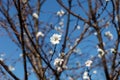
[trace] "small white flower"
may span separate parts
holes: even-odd
[[[88,75],[88,72],[86,71],[82,74],[84,75]]]
[[[61,10],[57,12],[57,16],[61,17],[66,13],[62,10]]]
[[[113,36],[111,32],[109,31],[107,31],[107,33],[106,31],[104,35],[107,37],[108,37],[108,39],[112,40],[113,38]]]
[[[98,71],[94,70],[93,73],[96,74],[97,72]]]
[[[98,57],[100,57],[101,58],[105,53],[102,49],[98,48],[98,50],[97,50],[99,54],[98,53]]]
[[[89,67],[92,65],[93,61],[89,60],[88,59],[85,63],[86,66]]]
[[[14,71],[16,69],[14,67],[10,65],[9,67],[8,67],[10,71]]]
[[[94,35],[97,35],[97,32],[94,32]]]
[[[80,30],[80,26],[78,24],[77,29]]]
[[[57,71],[60,72],[62,71],[62,68],[61,67],[57,67]]]
[[[60,21],[59,24],[62,28],[64,26],[64,22],[62,21]]]
[[[65,65],[63,65],[62,67],[63,69],[67,69],[69,68]]]
[[[53,53],[52,49],[51,51],[50,49],[49,54],[51,54],[52,56]]]
[[[61,39],[61,35],[57,34],[53,34],[50,38],[50,42],[54,45],[57,44],[59,44]]]
[[[44,37],[44,35],[40,30],[36,35],[37,39],[39,36]]]
[[[86,70],[83,74],[83,80],[90,80],[89,75],[88,77],[88,72]]]
[[[62,31],[61,27],[56,27],[56,25],[54,29],[57,31],[60,32]]]
[[[19,56],[22,57],[23,57],[23,56],[22,52]]]
[[[33,13],[33,15],[32,16],[37,19],[39,18],[38,14],[37,13]]]

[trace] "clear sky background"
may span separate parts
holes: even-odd
[[[23,67],[21,58],[20,61],[16,62],[15,63],[17,64],[12,64],[10,63],[17,60],[19,60],[17,59],[21,57],[19,56],[22,52],[16,44],[11,41],[11,40],[5,31],[1,27],[0,29],[0,54],[5,54],[5,56],[3,56],[4,59],[7,65],[13,65],[15,67],[15,71],[13,71],[16,75],[22,79],[23,79]],[[39,18],[39,19],[49,23],[56,23],[57,21],[58,20],[52,17],[55,17],[57,11],[61,10],[61,9],[65,10],[55,1],[57,0],[47,0],[42,7],[42,12]],[[80,59],[75,59],[75,56],[72,56],[71,59],[73,59],[73,62],[70,63],[74,63],[74,62],[79,60],[83,65],[84,63],[84,62],[92,56],[95,55],[97,55],[97,49],[94,49],[97,43],[98,43],[97,40],[96,36],[94,34],[90,36],[84,41],[79,45],[78,44],[78,48],[80,48],[82,53],[86,53],[87,57],[88,58]],[[113,43],[104,37],[104,32],[109,31],[111,31],[113,33],[114,37],[113,41],[115,41],[116,37],[116,33],[114,28],[113,28],[111,24],[110,26],[112,27],[104,29],[102,33],[104,41],[107,42],[108,42],[109,45],[113,45]],[[92,77],[95,77],[97,75],[96,80],[100,80],[101,79],[97,79],[101,77],[104,79],[104,76],[102,71],[100,71],[98,70],[101,68],[97,69],[99,68],[95,69],[99,71],[99,72],[98,73],[100,74],[96,74],[96,75]],[[82,11],[78,9],[74,9],[75,12],[85,17],[86,19],[85,13],[84,15]],[[29,78],[29,80],[37,80],[35,76],[36,75],[31,75]],[[85,23],[79,22],[79,24],[81,27],[81,32],[84,27],[83,24]],[[74,37],[79,35],[76,34],[80,32],[78,30],[78,32],[76,31],[71,38],[72,39]],[[70,26],[70,29],[72,29],[75,24],[75,22],[73,21]],[[106,7],[108,8],[106,9],[111,10],[111,4]],[[35,4],[33,3],[37,0],[31,0],[31,4]],[[95,46],[90,48],[88,46],[86,49],[86,45],[92,46],[90,45]],[[66,25],[66,17],[64,17],[64,22]],[[13,12],[11,10],[10,14],[14,13],[14,9]],[[49,42],[49,36],[48,39],[45,40]],[[53,32],[54,33],[54,31],[50,33],[50,36]],[[92,42],[88,42],[89,39]],[[87,6],[85,7],[86,9],[87,11]],[[104,16],[108,14],[104,14],[103,16]],[[84,6],[87,5],[86,3]],[[64,73],[63,76],[61,77],[64,77]],[[69,65],[72,66],[72,65],[73,64]],[[74,4],[76,3],[75,1]],[[66,26],[65,24],[64,27]],[[88,53],[89,51],[89,55]],[[1,55],[0,57],[2,57]],[[74,17],[73,18],[74,20]],[[59,46],[58,47],[59,49]]]

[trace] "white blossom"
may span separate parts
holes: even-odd
[[[62,32],[62,28],[60,27],[56,27],[56,25],[54,29],[59,32]]]
[[[80,30],[80,26],[78,25],[77,24],[77,29]]]
[[[39,36],[44,37],[44,35],[40,30],[36,35],[37,39]]]
[[[113,36],[111,32],[109,31],[107,31],[107,33],[106,31],[104,35],[107,37],[108,37],[108,39],[112,40],[113,38]]]
[[[90,80],[89,75],[88,77],[88,72],[86,70],[83,74],[83,80]]]
[[[111,53],[116,53],[116,50],[113,48],[110,49]]]
[[[19,56],[22,57],[23,57],[23,56],[22,52]]]
[[[99,54],[98,53],[98,57],[102,58],[101,57],[106,53],[100,48],[97,49],[99,50],[97,50]]]
[[[53,53],[52,49],[51,51],[50,49],[49,54],[51,54],[52,56]]]
[[[58,66],[62,65],[62,64],[64,60],[65,59],[56,58],[54,61],[54,66],[58,67]]]
[[[62,67],[63,69],[67,69],[69,68],[65,65],[63,65]]]
[[[85,63],[86,66],[89,67],[92,65],[93,61],[91,60],[87,60]]]
[[[14,67],[10,65],[9,67],[8,67],[10,71],[14,71],[16,69]]]
[[[62,28],[64,26],[64,22],[62,21],[60,21],[59,24]]]
[[[39,18],[38,14],[37,13],[33,13],[32,16],[37,19]]]
[[[61,67],[57,67],[57,71],[60,72],[62,71],[62,68]]]
[[[61,39],[61,35],[57,34],[53,34],[50,38],[50,42],[54,45],[57,44],[59,44]]]
[[[94,35],[97,35],[97,32],[94,32]]]
[[[98,71],[94,70],[93,73],[96,74],[97,72]]]
[[[62,10],[61,10],[57,12],[57,16],[61,17],[66,13]]]

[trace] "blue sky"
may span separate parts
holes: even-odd
[[[0,29],[1,33],[0,34],[1,35],[0,38],[0,45],[1,43],[0,50],[0,54],[5,53],[4,59],[6,60],[6,64],[10,65],[12,61],[16,60],[20,57],[19,56],[22,52],[16,44],[11,41],[11,40],[5,31],[6,30]],[[80,58],[77,58],[76,60],[76,56],[73,56],[69,58],[74,60],[69,63],[71,67],[72,65],[73,67],[72,63],[74,63],[76,61],[80,61],[82,65],[83,63],[84,65],[84,63],[87,59],[91,58],[92,55],[97,55],[97,49],[95,48],[97,43],[98,43],[96,36],[92,34],[91,36],[85,38],[85,40],[80,43],[81,44],[76,47],[79,48],[80,48],[82,53],[86,54]],[[42,10],[41,10],[42,12],[39,18],[39,20],[44,21],[46,23],[50,23],[54,24],[56,23],[58,19],[56,18],[57,16],[56,17],[56,12],[62,9],[62,10],[66,11],[55,1],[57,0],[47,0],[43,6],[42,5]],[[23,79],[23,69],[22,60],[20,60],[20,61],[15,64],[17,65],[14,65],[16,70],[14,71],[13,71],[16,75],[22,79]],[[112,41],[109,41],[104,35],[105,32],[107,31],[111,31],[113,33],[114,37],[113,41],[115,41],[116,37],[116,33],[114,28],[112,26],[114,25],[110,25],[110,28],[108,28],[104,29],[102,33],[103,39],[106,42],[110,42],[107,44],[112,45],[113,45]],[[84,23],[80,21],[79,21],[78,25],[82,26],[81,27],[81,30],[79,31],[74,32],[70,38],[74,40],[72,41],[76,40],[73,38],[78,36],[78,34],[79,34],[83,31],[84,27]],[[73,8],[73,12],[74,11],[85,18],[86,18],[86,16],[81,9],[77,8]],[[70,31],[72,30],[74,25],[75,25],[76,17],[75,19],[72,15],[71,19],[73,19],[73,22],[71,22],[70,27]],[[48,38],[46,38],[46,42],[50,43],[49,42],[49,39],[52,34],[56,32],[55,31],[51,31],[48,36]],[[94,76],[92,77],[98,76],[98,78],[102,76],[104,79],[104,76],[102,71],[99,71],[99,74],[97,74]],[[37,80],[35,75],[31,75],[29,79],[30,80]],[[64,18],[64,24],[65,24],[63,29],[65,29],[66,23],[66,16],[62,17]],[[12,15],[16,12],[15,11],[14,9],[10,9],[13,10],[9,13]],[[107,9],[110,10],[111,10],[111,5],[108,5]],[[32,4],[33,4],[36,2],[32,0],[31,3]],[[61,48],[61,46],[57,46],[57,49]],[[108,14],[104,13],[103,17],[107,15]],[[87,10],[88,10],[87,6],[85,7],[83,7]],[[64,77],[64,73],[63,72],[62,77]],[[96,68],[96,70],[100,69],[101,68]],[[85,2],[84,6],[87,5]],[[57,26],[58,26],[58,24],[54,25]],[[68,71],[64,72],[67,73],[68,73]],[[64,2],[65,4],[67,3],[65,2]],[[76,4],[76,2],[73,3]],[[44,27],[44,25],[41,26]],[[88,47],[86,46],[87,44],[88,46]],[[88,55],[87,56],[87,57],[84,56]],[[67,53],[67,48],[66,51]],[[86,58],[81,58],[84,57]],[[9,59],[10,57],[10,61]],[[80,71],[82,71],[81,69]],[[92,42],[89,42],[90,41]],[[78,72],[79,74],[79,71]]]

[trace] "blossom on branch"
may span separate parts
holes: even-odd
[[[59,44],[61,39],[61,35],[57,34],[53,34],[50,38],[50,42],[54,45],[57,44]]]
[[[8,67],[10,71],[14,71],[16,69],[14,67],[10,65],[9,67]]]
[[[98,53],[98,57],[102,58],[101,57],[106,53],[100,48],[97,49],[99,50],[97,50],[99,54]]]
[[[89,75],[88,77],[88,72],[86,70],[83,74],[83,80],[90,80]]]
[[[107,31],[107,33],[106,31],[104,35],[109,39],[112,40],[113,38],[113,36],[111,32],[110,31]]]
[[[66,13],[62,10],[61,10],[57,12],[57,16],[61,17]]]
[[[54,66],[61,66],[64,60],[65,59],[56,58],[54,61]]]
[[[39,36],[44,37],[44,34],[40,31],[36,34],[36,38],[41,37]]]
[[[87,60],[85,63],[86,66],[89,67],[92,65],[93,61],[91,60]]]
[[[36,19],[40,18],[39,17],[37,13],[33,13],[32,16]]]
[[[113,48],[110,49],[111,53],[116,53],[116,50]]]

